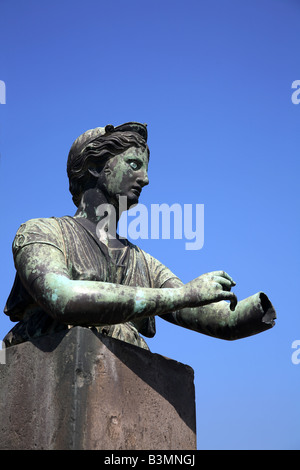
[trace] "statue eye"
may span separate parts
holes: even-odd
[[[132,169],[137,170],[139,166],[137,162],[136,161],[132,161],[128,164],[130,165]]]

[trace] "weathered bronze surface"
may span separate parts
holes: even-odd
[[[141,335],[152,338],[155,334],[155,316],[158,315],[170,322],[207,335],[229,340],[245,337],[267,330],[274,325],[275,311],[267,296],[262,292],[239,302],[231,289],[236,283],[223,270],[204,274],[184,285],[179,278],[157,260],[125,239],[118,237],[116,231],[120,213],[137,203],[143,187],[149,183],[148,178],[149,149],[147,145],[147,126],[139,123],[127,123],[115,128],[111,125],[86,131],[74,142],[69,153],[67,168],[72,196],[77,209],[74,217],[32,219],[21,225],[13,242],[13,252],[16,271],[15,282],[4,310],[16,324],[4,339],[6,346],[17,344],[32,338],[66,329],[76,325],[95,328],[103,334],[149,349]]]

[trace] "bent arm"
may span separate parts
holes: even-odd
[[[177,309],[189,305],[189,300],[183,293],[181,288],[158,289],[134,287],[97,281],[83,280],[71,280],[66,267],[64,256],[61,251],[49,245],[43,244],[32,244],[22,248],[18,253],[15,259],[16,268],[22,282],[35,301],[52,317],[65,324],[97,326],[127,322]]]
[[[97,326],[121,323],[142,319],[146,317],[165,314],[169,312],[175,312],[188,307],[187,312],[198,312],[190,308],[230,299],[231,306],[235,306],[237,301],[236,296],[229,290],[234,283],[228,274],[220,271],[205,274],[187,284],[164,286],[166,288],[142,288],[89,280],[74,280],[70,279],[63,252],[59,249],[46,243],[32,243],[20,248],[15,257],[15,265],[22,283],[34,299],[47,313],[60,322],[73,325]],[[194,329],[190,319],[185,315],[174,313],[173,319],[178,324]]]
[[[221,339],[230,340],[235,340],[254,335],[260,333],[273,327],[275,323],[276,313],[274,308],[266,294],[260,292],[238,302],[233,312],[228,302],[222,301],[192,308],[185,308],[160,316],[165,320],[191,330]],[[170,280],[164,284],[163,288],[177,288],[183,285],[180,280]]]

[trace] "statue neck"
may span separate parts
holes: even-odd
[[[116,228],[120,217],[118,207],[116,207],[109,202],[105,194],[100,190],[96,188],[92,188],[84,192],[80,203],[74,217],[79,218],[86,218],[91,222],[96,225],[104,219],[108,222],[114,221],[115,228]]]

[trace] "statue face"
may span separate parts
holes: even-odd
[[[97,187],[106,194],[109,202],[115,205],[119,205],[119,197],[124,195],[127,199],[127,209],[133,205],[137,204],[143,187],[149,183],[148,176],[148,153],[146,149],[131,147],[124,152],[109,159],[106,163],[98,178]]]

